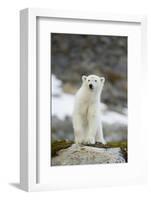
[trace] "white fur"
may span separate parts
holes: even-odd
[[[106,143],[103,136],[102,126],[101,121],[100,102],[100,98],[104,84],[105,78],[103,77],[99,77],[95,75],[91,75],[87,76],[82,76],[82,80],[83,82],[81,87],[78,91],[76,95],[75,100],[73,116],[73,124],[75,140],[75,143],[79,144],[83,143],[84,144],[95,144],[95,142],[100,142],[104,144]],[[93,88],[92,90],[90,87],[90,83]]]

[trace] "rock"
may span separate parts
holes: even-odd
[[[52,166],[65,165],[73,165],[92,164],[98,164],[117,163],[125,163],[126,161],[124,158],[123,153],[120,147],[112,148],[101,148],[89,146],[82,145],[72,144],[69,148],[63,149],[57,152],[57,156],[53,157],[52,158],[51,162]]]

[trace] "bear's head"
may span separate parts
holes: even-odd
[[[91,75],[87,76],[83,75],[82,78],[83,84],[91,91],[98,91],[102,90],[102,89],[104,85],[105,79],[104,77],[100,77],[95,75]]]

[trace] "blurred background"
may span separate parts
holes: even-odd
[[[104,76],[106,80],[102,94],[101,100],[102,118],[104,134],[106,141],[127,141],[127,37],[115,36],[87,35],[65,34],[55,33],[51,33],[51,72],[52,102],[51,131],[52,141],[65,139],[68,140],[74,140],[74,137],[72,123],[72,114],[74,102],[74,97],[82,82],[81,77],[83,75],[87,75],[94,74],[100,76]]]

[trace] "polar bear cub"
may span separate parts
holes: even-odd
[[[95,144],[95,142],[100,142],[104,144],[106,144],[105,140],[104,140],[102,127],[101,118],[100,102],[100,98],[102,91],[104,85],[105,79],[104,77],[99,77],[95,75],[91,75],[87,76],[83,75],[82,78],[82,85],[80,89],[78,91],[76,95],[75,100],[73,115],[73,126],[74,130],[75,142],[77,144],[82,144],[80,143],[87,144]]]

